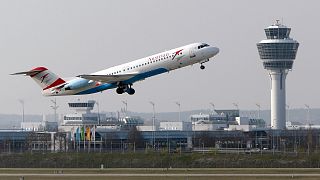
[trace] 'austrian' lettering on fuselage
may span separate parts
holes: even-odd
[[[161,58],[168,57],[170,53],[163,53],[165,54],[156,55],[158,56],[149,57],[149,60],[153,61],[151,60],[157,60]]]

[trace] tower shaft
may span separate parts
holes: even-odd
[[[285,70],[270,70],[269,73],[271,80],[271,128],[274,129],[285,129],[286,125],[286,107],[285,109],[286,101],[286,94],[285,81],[287,73],[287,71]]]

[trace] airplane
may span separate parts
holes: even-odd
[[[205,43],[194,43],[173,49],[153,55],[123,64],[90,74],[79,75],[75,77],[67,79],[63,79],[53,73],[45,67],[37,67],[29,71],[14,73],[10,75],[22,75],[29,76],[39,84],[42,89],[42,94],[45,96],[81,95],[90,94],[104,91],[104,90],[116,88],[117,95],[125,93],[131,95],[135,94],[135,90],[132,87],[133,83],[144,80],[144,79],[170,71],[197,63],[200,63],[200,68],[205,69],[204,63],[210,61],[208,60],[219,53],[219,48],[211,46]]]

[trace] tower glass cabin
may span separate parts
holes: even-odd
[[[292,39],[289,37],[291,29],[277,22],[276,24],[272,25],[265,29],[265,33],[267,37],[267,39],[260,41],[257,45],[258,51],[261,59],[263,63],[264,68],[268,70],[271,80],[271,129],[285,129],[286,125],[286,102],[285,81],[288,71],[292,69],[293,65],[299,45],[297,41]]]

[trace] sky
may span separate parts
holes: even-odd
[[[60,113],[67,112],[67,102],[72,101],[93,99],[99,101],[101,111],[117,111],[123,107],[122,101],[128,101],[128,111],[151,112],[152,108],[149,102],[153,101],[158,112],[179,111],[175,102],[180,102],[182,111],[197,109],[210,109],[210,102],[215,104],[216,109],[224,109],[235,108],[233,103],[237,103],[240,109],[257,109],[256,103],[260,104],[262,109],[270,109],[270,79],[259,58],[256,43],[265,38],[264,29],[279,19],[281,23],[292,28],[290,36],[301,44],[292,70],[287,77],[287,104],[292,108],[303,108],[306,103],[312,108],[320,108],[320,87],[318,79],[320,75],[320,60],[318,51],[320,42],[319,1],[279,0],[260,1],[254,0],[225,0],[221,1],[209,0],[139,0],[135,1],[127,0],[50,0],[0,0],[0,79],[1,83],[0,94],[1,103],[0,114],[21,114],[22,108],[19,99],[25,101],[25,114],[48,114],[54,111],[50,108],[52,97],[43,97],[39,86],[28,77],[8,75],[15,72],[30,70],[35,67],[44,66],[62,77],[70,77],[90,73],[194,42],[203,42],[219,47],[220,53],[208,62],[205,70],[200,70],[199,64],[180,69],[133,84],[137,94],[132,96],[116,94],[115,90],[109,90],[93,95],[56,97]]]

